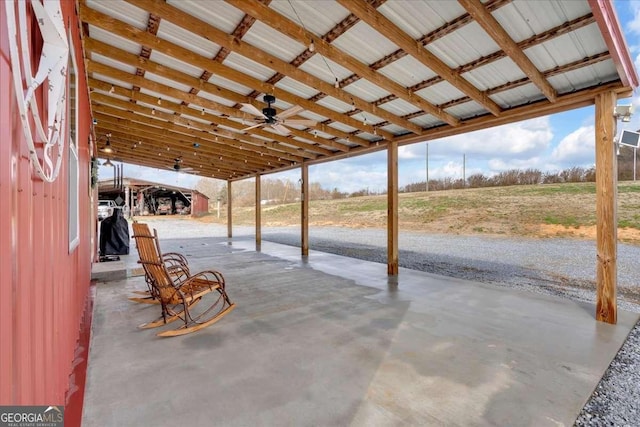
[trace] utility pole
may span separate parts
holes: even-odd
[[[463,154],[463,188],[466,188],[466,154]]]
[[[429,189],[429,160],[428,147],[428,143],[425,143],[426,149],[426,190],[428,193]]]

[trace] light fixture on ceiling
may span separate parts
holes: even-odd
[[[313,40],[311,40],[308,46],[308,50],[311,52],[315,52],[315,45]]]
[[[157,104],[160,105],[162,104],[162,101],[160,97],[159,97],[157,101]]]
[[[335,81],[334,86],[337,90],[338,89],[340,88],[339,82],[337,77],[335,77]]]
[[[115,87],[112,85],[109,91],[110,94],[113,94],[115,91]]]
[[[111,159],[107,159],[103,164],[103,166],[112,167],[114,167],[113,163],[109,160]]]
[[[154,115],[155,115],[155,108],[153,108],[151,114]]]
[[[111,145],[110,141],[111,133],[109,133],[105,135],[106,137],[106,142],[105,146],[99,151],[110,154],[114,152],[114,150]]]

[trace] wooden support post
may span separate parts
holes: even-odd
[[[256,173],[255,182],[255,232],[256,246],[261,244],[261,191],[261,175]]]
[[[387,172],[388,176],[387,203],[387,235],[388,265],[387,267],[388,275],[398,275],[398,143],[392,140],[388,145],[388,168]]]
[[[614,140],[616,129],[616,120],[613,114],[617,99],[617,95],[613,92],[607,92],[595,96],[596,175],[597,255],[597,297],[596,320],[613,324],[617,323],[617,298],[616,294],[617,280],[617,215],[616,211],[617,195],[617,169],[616,148]]]
[[[309,248],[309,217],[308,213],[309,207],[309,194],[308,171],[308,165],[303,162],[301,169],[301,219],[301,240],[302,256],[308,256]]]
[[[227,232],[228,238],[232,238],[232,187],[231,189],[232,181],[228,179],[227,184]]]

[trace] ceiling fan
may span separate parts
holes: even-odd
[[[260,110],[251,104],[245,103],[243,109],[257,117],[254,119],[257,123],[242,130],[245,131],[264,126],[268,126],[273,129],[278,133],[284,135],[288,135],[292,132],[285,125],[298,125],[308,127],[315,126],[318,121],[306,119],[295,119],[287,120],[288,117],[296,115],[304,109],[299,106],[294,106],[277,114],[275,109],[271,106],[276,100],[275,96],[271,95],[265,95],[263,99],[267,104],[267,107]]]
[[[169,166],[166,168],[173,170],[177,172],[186,172],[194,174],[197,174],[201,172],[197,171],[194,171],[194,169],[190,167],[184,167],[181,165],[182,161],[182,157],[174,158],[174,162],[173,166]]]

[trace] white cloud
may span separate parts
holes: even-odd
[[[633,16],[630,22],[628,23],[627,28],[630,33],[634,33],[640,35],[640,1],[632,0],[627,3],[630,10]]]
[[[588,164],[593,164],[595,157],[595,127],[592,125],[580,127],[562,139],[558,145],[553,151],[551,155],[552,160],[562,164],[578,166]]]

